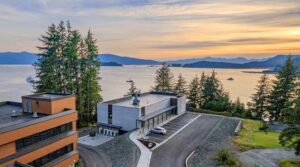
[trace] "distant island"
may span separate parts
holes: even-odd
[[[114,62],[101,62],[101,66],[122,66],[124,65]]]

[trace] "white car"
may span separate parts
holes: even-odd
[[[153,133],[165,135],[166,133],[166,129],[161,127],[156,127],[154,128],[149,132],[151,132]]]

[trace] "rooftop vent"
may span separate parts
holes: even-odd
[[[17,112],[14,110],[12,110],[11,115],[11,117],[17,117]]]
[[[33,112],[32,118],[38,118],[38,116],[37,112]]]
[[[140,101],[138,98],[138,94],[136,93],[134,94],[133,105],[139,105]]]

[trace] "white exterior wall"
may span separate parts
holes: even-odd
[[[97,106],[97,122],[102,123],[103,123],[107,124],[108,122],[108,104],[104,103],[98,103]]]
[[[170,98],[167,99],[150,105],[145,106],[145,115],[150,114],[161,109],[165,108],[170,106]]]
[[[184,113],[186,110],[186,96],[182,96],[181,98],[180,96],[177,100],[177,113],[180,114]]]
[[[122,128],[122,130],[129,131],[137,128],[136,125],[136,120],[138,119],[139,115],[139,108],[133,108],[121,106],[113,105],[112,108],[112,124],[117,126],[121,126]]]

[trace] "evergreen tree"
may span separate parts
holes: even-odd
[[[286,146],[290,148],[294,148],[295,149],[295,153],[296,155],[300,155],[300,97],[298,97],[293,103],[293,105],[283,111],[283,121],[288,124],[288,128],[284,129],[281,133],[279,139],[280,139],[280,143],[284,146]]]
[[[220,82],[216,77],[216,73],[214,70],[211,75],[212,76],[207,77],[204,83],[203,87],[204,91],[203,89],[203,95],[206,102],[210,101],[215,100],[219,97],[221,93]]]
[[[207,77],[203,71],[202,74],[200,78],[199,85],[199,93],[198,98],[199,96],[198,105],[201,109],[203,106],[204,100],[205,102],[204,96],[204,92],[203,94],[204,90],[204,84],[207,78]]]
[[[36,76],[39,80],[34,81],[34,86],[36,90],[36,92],[57,92],[60,90],[59,86],[59,80],[57,72],[58,67],[57,60],[57,53],[58,53],[60,49],[59,49],[58,34],[57,29],[55,24],[52,24],[52,25],[48,27],[48,30],[44,36],[43,34],[39,40],[42,42],[42,46],[39,46],[38,48],[40,52],[38,56],[37,62],[34,63],[34,67],[36,71]]]
[[[233,104],[232,111],[231,111],[233,116],[238,116],[243,117],[245,113],[246,109],[245,111],[245,107],[244,102],[243,104],[240,100],[240,98],[237,98],[236,102],[234,103]]]
[[[213,71],[211,75],[211,76],[206,77],[206,78],[203,84],[203,103],[202,108],[207,109],[219,111],[225,111],[229,110],[231,106],[231,102],[229,96],[230,95],[226,92],[224,92],[222,85],[218,79],[217,79],[215,71]]]
[[[172,72],[171,72],[169,67],[165,64],[163,64],[163,66],[159,69],[156,72],[155,81],[155,85],[152,89],[153,91],[160,92],[172,92],[173,88],[173,82],[172,84],[173,76]]]
[[[199,98],[200,93],[199,95],[200,90],[199,83],[199,79],[196,75],[192,80],[189,86],[189,88],[188,92],[187,97],[189,100],[189,105],[193,108],[198,108],[199,101],[200,97]]]
[[[132,95],[136,93],[140,93],[141,91],[136,88],[135,83],[134,81],[130,80],[126,82],[130,83],[130,87],[127,94],[125,95]]]
[[[256,119],[262,120],[263,119],[262,117],[268,110],[269,103],[269,99],[271,87],[267,74],[263,74],[258,82],[258,84],[256,87],[256,93],[252,95],[251,99],[252,101],[248,104],[249,108],[248,108],[250,112],[254,114]]]
[[[80,33],[76,30],[72,30],[69,21],[66,25],[62,20],[57,26],[53,24],[49,27],[47,33],[41,37],[42,46],[38,47],[39,51],[40,51],[38,60],[35,62],[34,66],[36,70],[36,74],[37,80],[33,82],[37,93],[38,92],[46,92],[69,93],[75,94],[77,98],[76,105],[79,112],[79,123],[90,123],[95,122],[96,116],[96,103],[102,100],[102,99],[99,93],[101,89],[98,83],[100,63],[97,58],[98,53],[98,49],[96,46],[96,42],[93,38],[90,30],[85,40],[82,39]]]
[[[81,94],[81,100],[80,104],[82,111],[79,112],[83,115],[83,119],[88,121],[86,122],[95,122],[96,120],[96,104],[102,100],[102,98],[100,95],[101,88],[99,84],[98,83],[99,73],[100,63],[97,57],[98,55],[98,49],[96,45],[96,41],[93,37],[89,29],[86,39],[85,37],[86,55],[86,57],[81,58]]]
[[[271,115],[273,119],[278,120],[281,118],[282,113],[283,109],[288,108],[291,106],[291,102],[295,97],[296,80],[297,78],[296,72],[296,68],[291,57],[289,57],[281,68],[276,76],[276,80],[273,83],[273,88],[270,95],[270,101],[269,110]]]
[[[65,92],[71,93],[77,95],[78,91],[77,83],[80,82],[79,77],[79,64],[81,45],[81,41],[82,41],[80,33],[76,30],[71,30],[71,28],[69,22],[68,23],[68,34],[65,51],[65,57],[67,61],[64,62],[64,66],[65,68],[64,72],[65,84]]]
[[[183,76],[180,74],[179,73],[177,81],[174,88],[174,92],[178,93],[179,94],[185,95],[187,92],[187,87],[186,89],[187,84],[186,86],[187,83]]]

